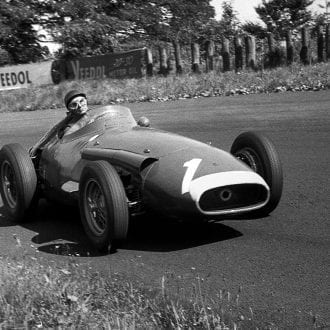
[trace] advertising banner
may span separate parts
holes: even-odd
[[[0,67],[0,90],[8,90],[13,89],[24,88],[32,86],[39,86],[43,85],[52,84],[51,72],[52,60],[47,62],[43,62],[30,64],[17,65],[13,66]]]
[[[82,58],[69,61],[54,61],[52,68],[52,78],[54,83],[58,83],[65,79],[74,80],[97,79],[112,78],[116,79],[127,78],[142,78],[142,65],[145,54],[145,49],[138,49],[122,53],[116,53]]]
[[[60,60],[20,65],[0,67],[0,90],[5,90],[52,84],[57,84],[65,80],[74,80],[97,79],[112,78],[116,79],[127,78],[141,78],[143,61],[145,56],[145,49],[138,49],[122,53],[117,53],[81,58],[69,61]]]

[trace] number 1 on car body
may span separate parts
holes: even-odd
[[[183,167],[187,167],[187,169],[182,182],[182,194],[189,192],[189,187],[194,175],[198,168],[202,160],[203,159],[195,158],[184,163]]]

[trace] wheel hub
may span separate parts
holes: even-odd
[[[251,149],[246,148],[239,151],[235,154],[236,158],[237,158],[243,162],[247,165],[254,171],[261,175],[262,177],[263,173],[263,171],[261,162],[257,154]]]

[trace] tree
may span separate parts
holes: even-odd
[[[38,42],[39,41],[37,33],[33,26],[38,22],[36,7],[38,5],[38,1],[34,0],[8,0],[4,1],[1,1],[0,8],[0,47],[8,53],[8,59],[14,63],[21,63],[34,62],[42,59],[47,53],[47,49],[43,48]]]
[[[265,1],[267,0],[262,0],[262,4],[256,7],[255,9],[260,18],[266,25],[268,31],[274,33],[277,38],[284,38],[287,30],[293,30],[298,29],[311,20],[312,15],[308,8],[315,0],[273,0]]]
[[[124,33],[129,27],[129,23],[123,20],[121,10],[124,7],[125,1],[89,0],[58,0],[54,1],[48,0],[44,0],[43,12],[45,17],[43,24],[50,32],[54,40],[62,45],[60,53],[60,57],[65,59],[113,52],[115,47],[118,47],[119,41],[126,34]]]
[[[4,49],[3,50],[0,46],[0,66],[2,66],[7,65],[12,63],[12,60],[9,53]]]
[[[155,0],[151,1],[139,0],[55,0],[44,0],[44,12],[48,13],[45,21],[55,40],[63,45],[62,57],[73,57],[110,52],[124,44],[141,42],[145,44],[162,41],[169,42],[186,40],[190,38],[197,39],[203,27],[211,17],[214,17],[214,8],[209,4],[210,0],[187,0],[178,2],[174,0]]]
[[[134,22],[134,31],[136,35],[141,35],[155,41],[165,41],[170,42],[177,41],[189,43],[191,39],[197,40],[200,36],[203,28],[215,14],[213,6],[210,5],[210,0],[182,0],[178,2],[177,0],[156,0],[152,1],[138,0],[127,1],[126,8],[126,17],[129,21]]]
[[[9,53],[10,57],[14,63],[25,63],[31,61],[37,61],[43,58],[47,53],[47,49],[40,46],[39,41],[41,41],[34,27],[37,26],[41,27],[53,37],[54,41],[59,43],[63,46],[60,57],[65,58],[70,58],[82,56],[112,52],[114,48],[126,34],[131,22],[125,22],[122,18],[124,14],[120,11],[124,8],[127,1],[121,0],[32,0],[1,0],[0,9],[0,46]]]
[[[214,15],[214,9],[210,4],[210,0],[183,0],[179,2],[174,0],[62,0],[0,0],[0,46],[9,53],[14,62],[19,63],[38,60],[44,55],[44,50],[38,43],[38,36],[33,27],[37,24],[53,37],[54,41],[62,45],[60,57],[65,59],[89,55],[102,54],[122,49],[123,45],[164,41],[165,42],[183,41],[189,43],[193,40],[198,40],[203,34],[204,28]]]
[[[202,35],[205,40],[212,38],[215,42],[221,43],[224,38],[230,39],[236,35],[241,31],[240,24],[239,20],[238,20],[236,11],[233,8],[232,3],[228,1],[224,1],[222,5],[222,15],[220,20],[210,19],[208,21],[203,27],[202,31]]]
[[[229,39],[230,38],[234,36],[236,34],[240,24],[238,18],[237,19],[237,14],[233,7],[232,3],[227,1],[224,1],[222,5],[222,11],[223,9],[222,16],[220,22],[220,27],[222,31],[223,36]]]
[[[174,40],[180,39],[183,41],[196,41],[202,36],[205,25],[207,25],[211,18],[215,16],[214,8],[210,4],[210,0],[186,0],[179,3],[175,0],[167,1],[167,5],[172,16],[170,20],[170,25],[172,32],[172,36]]]
[[[242,30],[244,31],[248,34],[253,35],[260,39],[263,39],[267,37],[267,28],[263,27],[261,24],[249,21],[243,24],[242,25]]]

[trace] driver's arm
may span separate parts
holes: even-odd
[[[73,115],[69,114],[51,129],[29,150],[29,153],[31,157],[35,156],[37,152],[37,150],[42,148],[43,147],[51,140],[63,131],[68,124],[71,120]]]

